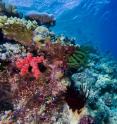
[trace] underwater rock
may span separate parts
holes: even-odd
[[[46,25],[47,27],[52,26],[54,26],[56,22],[56,21],[53,15],[52,14],[44,13],[34,12],[36,11],[32,12],[34,11],[30,12],[28,12],[25,16],[26,19],[32,20],[36,20],[37,21],[39,25]]]

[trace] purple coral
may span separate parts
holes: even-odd
[[[95,124],[95,120],[92,116],[88,115],[85,115],[87,116],[83,116],[80,120],[80,123],[78,124]]]

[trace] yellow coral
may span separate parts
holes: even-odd
[[[37,26],[37,23],[34,21],[30,22],[32,21],[26,21],[25,19],[21,19],[14,17],[14,18],[12,17],[8,18],[5,16],[0,16],[0,27],[2,28],[3,32],[3,33],[8,39],[12,39],[15,40],[20,43],[24,45],[29,45],[32,43],[33,33],[33,29],[34,31]]]
[[[36,33],[42,33],[46,32],[49,33],[49,31],[46,27],[40,26],[38,26],[35,30]]]
[[[2,22],[1,24],[0,22],[0,28],[4,27],[3,26]]]
[[[32,41],[33,34],[32,30],[25,29],[27,28],[19,24],[7,24],[9,25],[5,25],[3,28],[3,32],[6,37],[10,39],[13,39],[19,42],[24,45],[29,45]]]
[[[8,39],[12,39],[26,46],[31,45],[32,43],[32,41],[36,43],[40,46],[42,45],[40,41],[44,40],[48,37],[50,33],[48,29],[47,28],[42,26],[38,26],[36,21],[32,21],[18,18],[17,17],[13,17],[7,18],[7,16],[0,16],[0,28],[2,28],[3,32],[3,33]]]
[[[36,35],[33,37],[33,41],[37,43],[38,45],[39,43],[39,41],[43,40],[42,36],[40,35]]]
[[[40,47],[46,44],[44,43],[49,39],[50,40],[49,34],[50,34],[49,30],[45,27],[41,26],[38,26],[34,31],[34,35],[33,40],[37,45],[38,43],[39,48]],[[45,41],[43,43],[40,41]]]

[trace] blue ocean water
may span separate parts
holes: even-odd
[[[103,51],[107,51],[109,50],[116,58],[117,56],[117,7],[117,1],[115,0],[42,0],[4,0],[5,2],[16,5],[17,6],[19,11],[23,12],[24,14],[30,11],[46,12],[54,14],[57,20],[56,26],[52,28],[57,34],[61,34],[61,33],[71,37],[76,38],[76,42],[81,44],[85,42],[93,43],[95,47],[96,46],[100,46],[98,47]]]

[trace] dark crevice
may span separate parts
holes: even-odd
[[[87,98],[86,99],[85,93],[80,93],[80,91],[78,91],[75,87],[71,86],[69,86],[68,88],[67,86],[67,91],[65,97],[66,101],[71,109],[74,111],[77,110],[79,111],[85,106]]]

